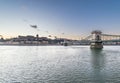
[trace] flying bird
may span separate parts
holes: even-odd
[[[37,27],[38,29],[37,25],[30,25],[31,27],[36,29]]]
[[[64,35],[66,33],[61,33]]]
[[[48,33],[50,32],[46,31],[44,32]]]
[[[50,34],[49,37],[52,37]]]

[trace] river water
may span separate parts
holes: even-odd
[[[66,46],[68,47],[60,46],[0,46],[0,83],[120,83],[120,46],[103,46],[105,47],[101,50],[92,50],[88,47],[90,46]]]

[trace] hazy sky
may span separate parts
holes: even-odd
[[[40,36],[48,36],[49,34],[54,35],[61,35],[62,33],[66,33],[65,34],[61,36],[67,35],[73,37],[74,35],[80,37],[78,36],[85,35],[89,35],[92,30],[97,29],[101,30],[105,33],[118,34],[120,34],[120,0],[0,0],[0,34],[4,36],[13,37],[19,35],[34,35],[38,33],[39,33]],[[33,28],[32,28],[28,25],[32,24],[38,25],[40,31],[38,31]],[[45,32],[48,31],[49,31],[49,33]]]

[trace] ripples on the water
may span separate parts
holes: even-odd
[[[60,46],[0,46],[0,83],[120,83],[120,47],[118,46],[106,46],[101,50],[92,50],[88,47],[90,46],[66,46],[68,47]]]

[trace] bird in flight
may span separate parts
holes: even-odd
[[[37,25],[30,25],[30,27],[35,28],[35,29],[38,28]]]

